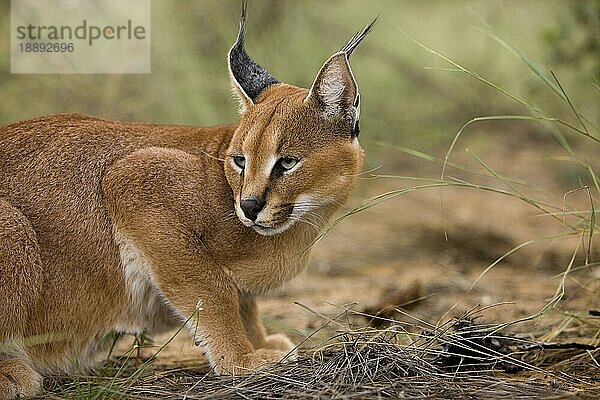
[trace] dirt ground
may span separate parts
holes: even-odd
[[[567,267],[581,237],[541,240],[567,232],[566,224],[573,223],[574,218],[542,216],[541,211],[522,200],[471,188],[448,188],[441,194],[439,188],[412,191],[347,218],[315,246],[310,264],[306,271],[280,289],[259,301],[268,331],[286,333],[297,343],[304,341],[303,347],[317,345],[340,328],[333,323],[310,338],[306,338],[347,307],[359,312],[374,313],[388,307],[384,316],[407,322],[424,321],[434,324],[459,316],[476,307],[482,308],[480,321],[492,323],[508,322],[536,314],[555,296],[561,285],[562,273]],[[564,169],[571,168],[570,164],[557,161],[562,153],[556,146],[542,143],[517,143],[509,136],[500,145],[477,139],[471,144],[483,159],[503,174],[522,178],[530,182],[520,188],[560,207],[567,191],[580,186],[578,181],[564,179]],[[600,331],[600,317],[589,318],[589,310],[600,310],[600,267],[594,266],[567,275],[564,298],[550,313],[541,318],[511,326],[509,330],[547,341],[574,340],[597,344]],[[375,195],[423,183],[389,178],[374,178],[367,172],[348,205],[348,209]],[[196,364],[201,360],[200,353],[185,333],[181,333],[159,354],[158,362],[177,365]],[[407,155],[393,152],[382,156],[389,161],[374,174],[392,170],[401,175],[439,177],[440,165],[424,167]],[[447,175],[507,189],[501,182],[450,169]],[[537,240],[512,254],[489,271],[472,287],[482,272],[499,257],[515,247],[532,240]],[[566,199],[584,210],[589,209],[585,193],[574,192]],[[349,321],[359,327],[372,323],[368,318],[353,314]],[[580,249],[572,266],[582,265],[586,252]],[[154,344],[161,345],[173,335],[169,334],[154,338]],[[454,161],[469,164],[468,157],[458,155]],[[541,194],[533,185],[542,186],[549,194]],[[444,199],[444,218],[442,214],[440,197]],[[392,311],[399,306],[403,313]],[[340,321],[348,322],[347,314]]]

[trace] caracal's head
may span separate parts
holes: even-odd
[[[348,60],[351,53],[369,31],[373,23],[354,36],[341,50],[330,57],[321,68],[309,90],[281,83],[248,56],[244,49],[245,6],[243,7],[238,38],[229,53],[228,61],[232,87],[241,104],[241,119],[230,144],[225,162],[225,172],[235,199],[235,212],[242,223],[264,236],[284,232],[296,223],[303,223],[319,227],[324,223],[321,211],[335,207],[346,200],[362,168],[363,152],[358,142],[358,128],[360,97]]]

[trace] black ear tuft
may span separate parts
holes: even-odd
[[[372,29],[379,17],[378,14],[372,21],[372,22],[365,26],[362,30],[358,32],[344,45],[340,51],[345,53],[349,59],[353,51],[368,34]]]
[[[232,79],[239,90],[252,102],[253,102],[260,93],[268,86],[280,82],[247,55],[244,48],[244,40],[247,2],[243,0],[241,14],[239,32],[236,41],[229,52],[228,59],[229,67]]]

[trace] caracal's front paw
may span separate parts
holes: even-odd
[[[288,359],[292,360],[296,360],[297,356],[296,346],[294,344],[286,335],[280,334],[274,334],[266,337],[266,341],[265,348],[267,349],[278,350],[284,352],[289,355]]]
[[[243,356],[236,360],[228,362],[221,362],[219,365],[215,366],[215,371],[219,374],[241,375],[251,373],[267,366],[282,362],[290,361],[288,356],[286,358],[287,352],[279,351],[280,350],[263,349],[259,349],[251,353]]]
[[[8,399],[27,398],[35,396],[40,394],[42,390],[42,377],[25,362],[19,359],[10,359],[0,363],[0,400]]]

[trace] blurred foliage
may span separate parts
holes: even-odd
[[[550,60],[548,67],[555,71],[579,110],[594,122],[598,122],[597,90],[592,84],[592,74],[580,69],[577,63],[565,63],[562,48],[579,53],[576,46],[569,46],[570,38],[587,37],[589,28],[597,25],[597,1],[532,0],[527,2],[509,1],[458,1],[334,0],[330,1],[252,0],[249,5],[248,52],[280,80],[306,87],[310,85],[322,63],[356,31],[378,14],[380,18],[373,32],[353,55],[351,62],[362,94],[361,137],[369,152],[368,164],[376,165],[382,150],[371,142],[380,141],[421,149],[446,148],[456,132],[465,121],[480,115],[526,113],[512,100],[457,72],[447,70],[448,65],[413,42],[412,37],[511,91],[551,110],[561,101],[551,96],[543,83],[534,80],[520,61],[482,31],[488,23],[497,34],[535,60]],[[0,124],[50,113],[77,112],[115,119],[199,125],[226,124],[236,119],[237,106],[230,93],[225,56],[236,34],[240,1],[182,1],[152,0],[152,73],[145,75],[11,75],[8,51],[9,1],[0,1]],[[598,38],[592,34],[591,44],[580,44],[591,59]],[[573,120],[559,104],[556,117]]]
[[[569,65],[587,72],[582,75],[586,78],[591,71],[596,82],[600,82],[600,0],[593,0],[589,1],[575,1],[571,2],[566,13],[560,15],[557,23],[543,32],[543,38],[549,49],[549,62]]]

